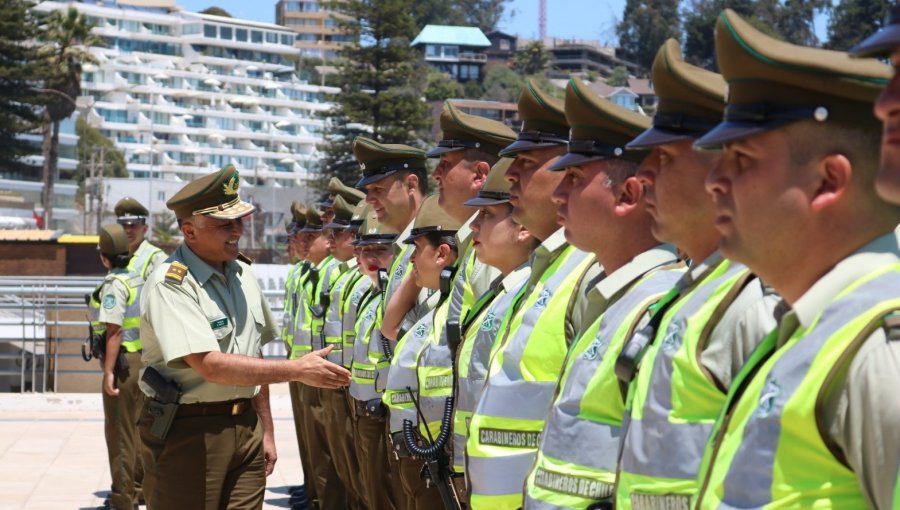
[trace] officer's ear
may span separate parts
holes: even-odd
[[[810,198],[812,210],[819,211],[832,205],[841,199],[848,188],[852,179],[853,169],[852,164],[845,154],[833,153],[825,156],[815,162],[811,162],[814,168],[817,187]]]
[[[194,241],[197,237],[197,228],[194,222],[194,218],[193,217],[189,218],[184,218],[181,222],[180,228],[185,240]]]
[[[487,176],[490,171],[490,165],[485,161],[481,160],[476,162],[474,169],[473,187],[477,187],[477,190],[480,190],[483,186]]]
[[[419,177],[413,172],[408,172],[404,178],[403,181],[408,193],[419,189]]]
[[[616,204],[614,208],[615,212],[618,216],[625,216],[635,209],[641,201],[643,196],[643,186],[637,178],[632,176],[625,179],[621,184],[614,188],[616,195]]]

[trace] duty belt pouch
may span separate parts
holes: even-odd
[[[368,416],[375,419],[382,421],[386,418],[387,412],[387,408],[383,403],[381,399],[372,399],[365,402],[365,411]]]
[[[126,353],[125,349],[120,347],[119,353],[118,353],[115,365],[115,369],[116,373],[122,373],[128,369],[129,365],[126,357]]]
[[[411,457],[411,454],[408,449],[405,442],[402,432],[395,432],[390,435],[391,442],[394,454],[397,459],[402,458]]]
[[[153,418],[153,422],[150,428],[150,432],[152,436],[160,440],[165,439],[177,413],[178,405],[177,403],[164,404],[158,401],[148,398],[147,403],[149,412]]]

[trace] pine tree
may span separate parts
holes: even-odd
[[[459,10],[467,15],[467,21],[469,25],[479,27],[484,33],[488,33],[496,29],[498,24],[502,18],[507,0],[455,0]]]
[[[830,8],[830,0],[785,0],[777,11],[775,25],[777,31],[784,40],[793,44],[808,46],[818,46],[819,42],[814,30],[814,20],[817,13]]]
[[[342,90],[335,96],[336,106],[328,114],[332,124],[322,148],[326,156],[321,169],[321,178],[315,182],[320,184],[347,168],[344,162],[352,159],[352,152],[348,151],[354,133],[360,130],[347,126],[358,125],[369,136],[383,143],[401,143],[424,146],[430,122],[426,104],[421,100],[426,84],[426,71],[417,50],[410,47],[410,42],[418,32],[412,14],[413,0],[346,0],[328,3],[329,8],[347,17],[336,18],[339,30],[350,36],[357,42],[343,46],[334,85]]]
[[[730,8],[745,18],[749,18],[753,16],[755,4],[754,0],[691,0],[684,12],[684,31],[685,35],[684,48],[685,59],[692,64],[712,70],[716,70],[714,31],[718,15],[725,7]]]
[[[514,58],[514,68],[517,72],[527,75],[544,74],[550,63],[550,56],[541,41],[532,41],[518,50]]]
[[[831,49],[846,51],[883,27],[891,8],[891,2],[887,0],[842,0],[834,7],[828,26],[828,41],[825,46]]]
[[[36,45],[29,44],[38,37],[39,27],[35,19],[30,13],[33,3],[20,0],[1,0],[0,5],[0,148],[0,170],[12,172],[24,172],[28,168],[20,158],[34,152],[32,144],[19,138],[20,134],[33,130],[40,125],[40,112],[44,99],[33,87],[38,84],[45,68],[41,63]]]
[[[680,39],[680,18],[678,8],[679,0],[627,0],[624,11],[622,20],[617,27],[620,49],[624,58],[640,65],[644,70],[649,71],[659,47],[669,38]]]

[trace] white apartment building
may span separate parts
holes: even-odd
[[[278,25],[181,11],[172,0],[105,1],[88,3],[47,1],[34,8],[43,12],[75,6],[96,25],[93,32],[104,40],[106,46],[89,48],[98,63],[83,66],[82,94],[80,113],[125,151],[134,196],[156,213],[165,211],[165,202],[179,186],[172,183],[187,181],[231,163],[239,169],[245,187],[301,188],[315,170],[318,157],[316,146],[322,139],[323,120],[321,114],[331,108],[329,97],[339,89],[307,83],[297,78],[292,60],[299,56],[294,31]],[[62,143],[74,136],[74,120],[64,123]],[[61,158],[60,168],[72,168],[76,162]],[[107,199],[106,207],[111,210],[113,202]]]

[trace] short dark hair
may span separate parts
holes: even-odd
[[[464,150],[463,159],[473,164],[479,161],[486,161],[492,168],[501,158],[496,154],[487,152],[478,148],[468,148]]]
[[[404,170],[398,174],[398,178],[401,180],[405,178],[406,176],[411,174],[416,176],[418,181],[418,189],[423,196],[428,193],[428,181],[427,172],[424,168],[418,169]]]
[[[457,257],[459,251],[456,236],[456,231],[445,231],[441,232],[429,232],[424,235],[424,237],[432,246],[437,247],[443,244],[447,244]]]

